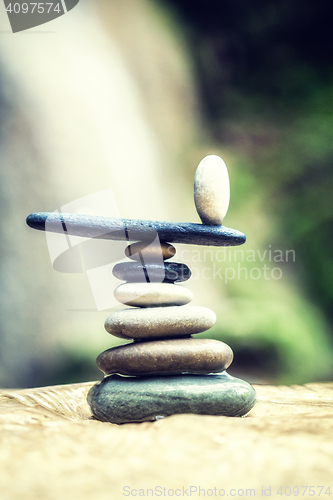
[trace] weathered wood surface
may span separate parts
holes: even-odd
[[[203,490],[213,489],[212,498],[222,498],[217,492],[224,488],[225,495],[239,497],[231,489],[244,490],[243,498],[250,497],[250,491],[246,497],[246,489],[255,489],[255,496],[263,498],[262,487],[271,488],[270,498],[287,498],[276,493],[279,487],[315,486],[315,497],[306,490],[303,497],[304,487],[295,498],[331,498],[323,493],[318,497],[319,486],[330,486],[333,494],[333,383],[313,383],[304,386],[256,386],[259,403],[246,418],[177,415],[153,423],[115,425],[92,420],[84,399],[91,383],[33,389],[0,391],[0,499],[115,500],[125,498],[124,492],[131,492],[129,499],[150,488],[155,492],[162,491],[162,498],[168,498],[168,489],[174,489],[174,495],[187,488],[188,498],[203,498]],[[164,497],[163,490],[154,490],[155,487],[166,487]]]

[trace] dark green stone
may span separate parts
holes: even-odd
[[[191,277],[191,272],[186,264],[173,262],[166,262],[162,265],[157,263],[145,263],[144,266],[137,262],[117,263],[113,268],[112,272],[115,277],[126,282],[181,282],[186,281]]]
[[[253,387],[246,382],[231,376],[225,371],[218,374],[162,376],[136,377],[126,377],[118,375],[110,375],[91,388],[87,397],[88,403],[94,416],[100,420],[119,424],[124,423],[148,421],[154,420],[158,417],[165,417],[175,414],[190,413],[208,415],[233,416],[241,417],[247,414],[253,407],[256,401],[256,393]]]

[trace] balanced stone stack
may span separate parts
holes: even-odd
[[[178,283],[188,280],[191,275],[190,269],[184,264],[167,261],[177,253],[175,247],[166,242],[154,243],[139,242],[128,246],[125,251],[126,255],[132,262],[116,264],[113,270],[114,277],[127,282],[115,288],[115,297],[122,303],[133,307],[110,314],[104,326],[111,335],[133,341],[129,344],[111,348],[100,354],[97,359],[98,368],[108,377],[91,389],[88,396],[88,401],[94,415],[99,419],[118,423],[150,420],[177,413],[192,413],[235,416],[245,415],[252,407],[255,400],[254,389],[245,382],[232,377],[225,372],[233,360],[233,352],[229,346],[220,341],[191,337],[212,327],[217,319],[214,312],[203,306],[186,306],[192,299],[191,291]],[[221,225],[229,203],[229,184],[228,173],[223,161],[215,156],[208,156],[201,162],[196,172],[194,194],[197,211],[203,223],[207,225]]]
[[[91,388],[88,394],[88,402],[93,415],[100,420],[115,423],[139,422],[156,419],[174,414],[187,413],[232,416],[242,416],[248,413],[255,404],[256,396],[254,389],[246,382],[230,376],[226,371],[233,359],[233,353],[230,347],[221,341],[193,337],[193,335],[206,331],[214,325],[216,318],[215,313],[206,307],[185,305],[193,299],[191,290],[179,284],[191,278],[191,271],[185,264],[168,261],[176,254],[176,248],[169,242],[216,245],[237,245],[245,242],[245,235],[221,225],[229,203],[229,181],[226,166],[219,157],[212,155],[207,157],[200,163],[195,176],[194,196],[196,208],[203,224],[182,224],[127,220],[123,222],[126,228],[126,238],[140,240],[127,246],[125,253],[129,261],[116,264],[113,269],[114,276],[125,282],[116,288],[115,297],[119,302],[131,307],[114,312],[106,319],[105,328],[110,334],[132,342],[105,350],[97,358],[97,366],[105,374],[105,378]],[[70,234],[83,235],[94,233],[92,219],[99,225],[107,226],[114,229],[118,223],[109,220],[62,214],[61,225],[70,222]],[[37,229],[45,229],[45,219],[48,218],[48,230],[59,231],[59,222],[53,225],[51,214],[33,214],[26,219],[29,225]],[[124,239],[113,231],[109,232],[109,239]]]

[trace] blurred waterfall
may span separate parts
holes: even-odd
[[[47,250],[45,235],[30,229],[24,224],[27,214],[39,211],[51,212],[72,201],[105,189],[112,188],[121,217],[170,220],[197,220],[192,201],[192,185],[185,182],[181,172],[184,150],[194,146],[197,119],[195,95],[191,75],[181,45],[170,32],[154,4],[144,0],[127,1],[123,3],[81,0],[77,7],[68,14],[34,30],[15,34],[10,34],[5,12],[1,13],[0,56],[0,142],[1,249],[0,308],[0,385],[8,387],[38,385],[53,382],[50,372],[60,370],[67,352],[86,352],[93,367],[96,355],[115,341],[104,331],[103,324],[108,312],[97,313],[87,278],[84,274],[59,274],[52,269]],[[189,287],[205,297],[203,305],[216,299],[216,295],[208,284],[193,282]],[[135,36],[141,59],[128,49],[126,42]]]

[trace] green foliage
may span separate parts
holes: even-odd
[[[231,202],[227,225],[238,228],[248,235],[244,249],[263,250],[268,248],[295,249],[296,261],[278,264],[284,273],[280,280],[234,279],[227,284],[221,283],[227,294],[226,304],[221,304],[218,323],[213,331],[217,337],[230,343],[246,369],[274,381],[286,383],[298,383],[332,377],[333,295],[333,206],[331,202],[333,186],[333,53],[331,49],[328,4],[320,0],[303,3],[271,0],[250,2],[225,0],[207,2],[205,9],[186,0],[169,0],[187,28],[188,37],[196,65],[202,105],[212,144],[218,144],[221,156],[230,158]],[[259,263],[240,262],[249,271]],[[237,262],[227,262],[228,266],[237,270]],[[259,265],[272,264],[266,260]]]

